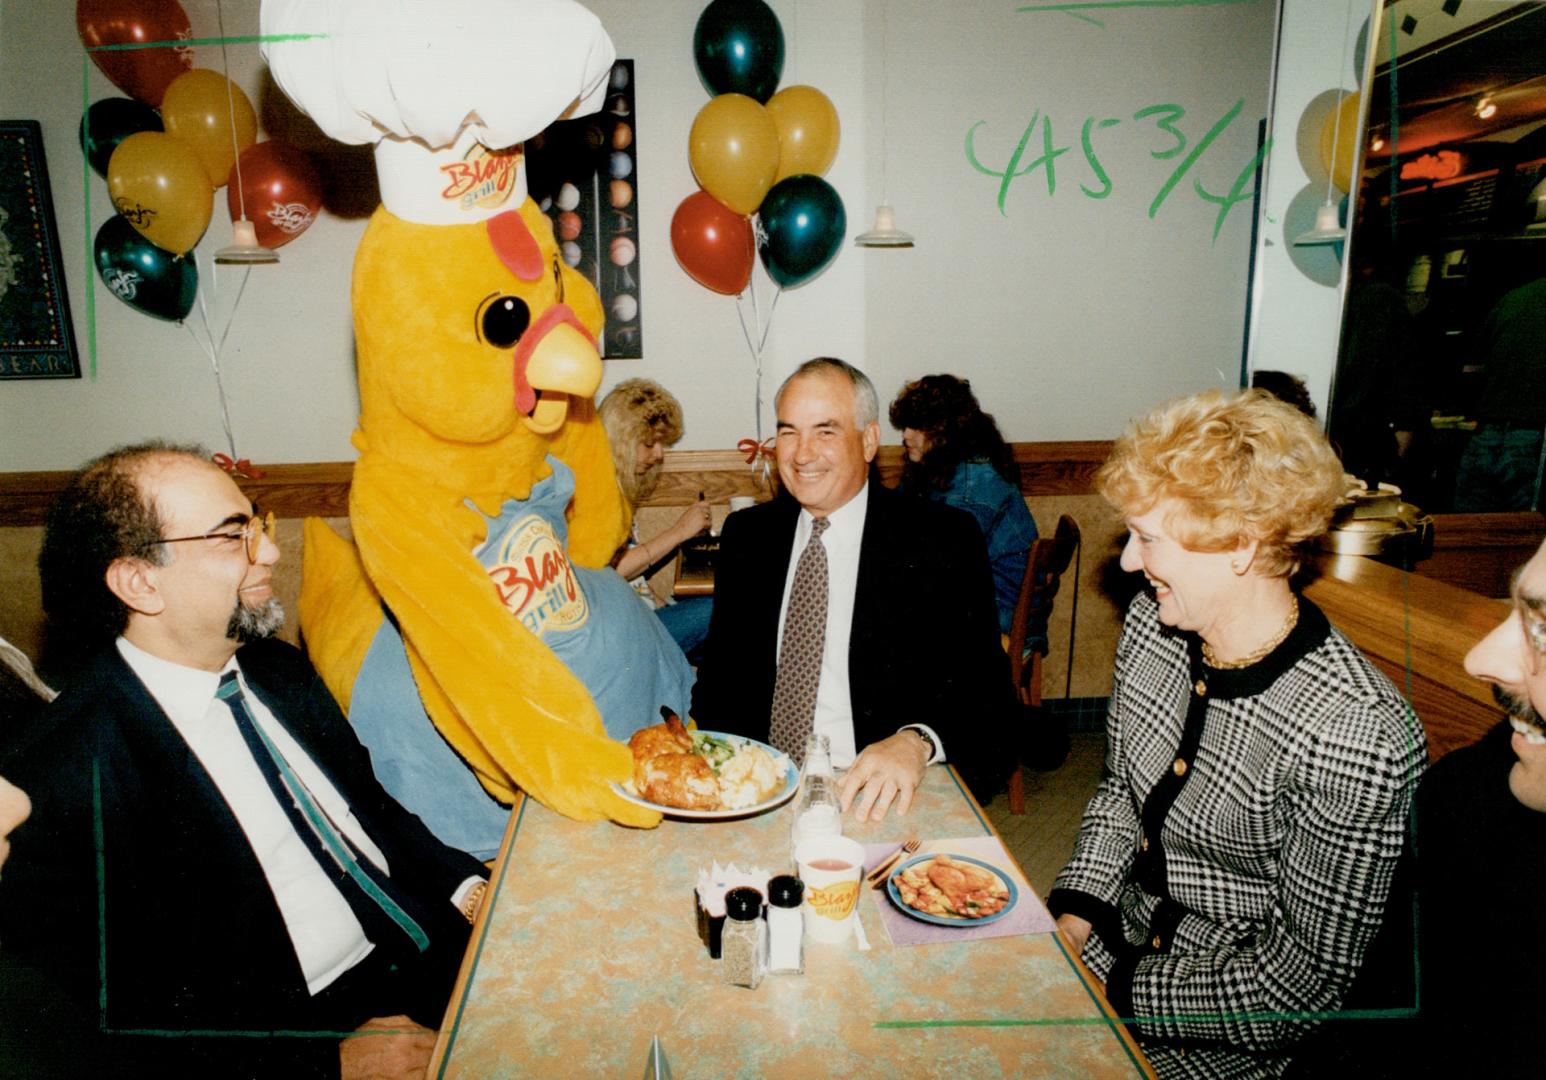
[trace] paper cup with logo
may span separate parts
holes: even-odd
[[[846,940],[853,932],[853,921],[859,896],[865,851],[863,846],[853,839],[840,836],[814,836],[802,839],[794,851],[799,875],[805,885],[803,906],[806,936],[809,940],[822,943],[838,943]]]

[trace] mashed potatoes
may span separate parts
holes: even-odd
[[[718,774],[721,804],[724,809],[738,809],[753,806],[776,794],[786,779],[772,756],[759,745],[743,744],[735,748],[733,756],[720,767]]]

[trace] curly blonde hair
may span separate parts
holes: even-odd
[[[669,447],[677,443],[684,433],[681,405],[672,394],[652,379],[634,378],[619,383],[604,397],[598,408],[598,413],[607,432],[619,485],[630,506],[635,509],[654,490],[663,467],[658,463],[641,476],[636,469],[636,449],[640,444],[657,443]]]
[[[1230,396],[1211,391],[1172,400],[1129,425],[1095,478],[1096,490],[1125,518],[1146,513],[1162,500],[1175,499],[1182,511],[1166,524],[1187,549],[1199,551],[1226,551],[1252,539],[1258,543],[1255,571],[1269,577],[1289,577],[1298,569],[1303,545],[1324,533],[1347,488],[1342,466],[1323,434],[1308,417],[1264,391],[1252,389]]]

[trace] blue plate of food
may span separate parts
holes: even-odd
[[[907,916],[930,924],[961,927],[983,925],[999,920],[1012,910],[1018,899],[1018,889],[1007,873],[986,862],[966,855],[931,853],[916,856],[900,864],[887,880],[887,892],[894,905]]]

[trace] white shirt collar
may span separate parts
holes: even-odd
[[[829,526],[823,535],[822,540],[829,553],[829,558],[838,551],[857,551],[861,541],[867,513],[868,479],[858,492],[845,504],[827,515]],[[809,539],[815,519],[809,511],[802,507],[798,517],[794,548],[796,559]]]
[[[216,694],[221,676],[227,671],[240,669],[234,654],[220,672],[211,672],[176,663],[151,654],[121,636],[115,641],[120,654],[180,730],[202,723]]]

